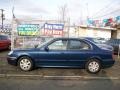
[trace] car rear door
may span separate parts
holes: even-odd
[[[85,64],[88,57],[90,57],[91,52],[92,50],[91,51],[91,46],[86,42],[82,41],[84,40],[71,39],[70,41],[69,39],[68,45],[68,49],[66,53],[67,57],[68,63],[70,66],[76,66],[83,67]]]

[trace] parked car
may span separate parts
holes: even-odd
[[[114,54],[118,54],[118,51],[120,55],[120,49],[119,51],[120,47],[119,49],[120,41],[120,39],[111,39],[107,41],[106,44],[111,45],[114,49]]]
[[[0,50],[6,49],[10,49],[11,45],[11,42],[8,37],[4,35],[0,35]]]
[[[88,72],[93,73],[98,73],[101,69],[106,68],[113,66],[114,62],[115,62],[113,58],[112,51],[112,50],[105,48],[101,48],[92,42],[88,40],[84,39],[72,38],[55,38],[38,46],[37,48],[33,48],[24,50],[15,50],[11,51],[8,53],[8,57],[7,59],[9,64],[19,66],[19,68],[23,70],[24,71],[29,71],[33,69],[35,67],[62,67],[79,68],[86,69]]]

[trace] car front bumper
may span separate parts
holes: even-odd
[[[17,58],[16,57],[12,57],[8,56],[7,58],[8,64],[15,65],[16,67],[17,63]]]

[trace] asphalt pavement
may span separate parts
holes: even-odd
[[[12,66],[8,64],[7,63],[6,58],[8,51],[4,51],[0,53],[0,90],[120,90],[120,59],[117,59],[117,57],[116,57],[116,61],[114,66],[110,68],[101,70],[98,74],[90,74],[85,71],[86,70],[80,69],[76,69],[58,68],[38,68],[32,71],[28,72],[21,71],[18,67]]]
[[[6,57],[9,51],[10,50],[1,50],[0,53],[0,59],[2,57]]]
[[[36,79],[38,80],[26,79],[10,79],[6,78],[8,79],[1,78],[0,81],[0,90],[120,90],[120,80],[44,80]]]

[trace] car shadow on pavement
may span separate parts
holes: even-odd
[[[85,78],[94,77],[103,77],[109,79],[111,79],[111,77],[119,77],[120,79],[120,71],[119,73],[120,67],[120,61],[117,61],[113,67],[106,69],[102,69],[99,73],[95,74],[91,74],[87,72],[85,71],[87,70],[75,68],[71,69],[72,68],[35,68],[34,70],[27,72],[25,72],[19,69],[18,67],[10,65],[7,63],[6,57],[4,58],[0,58],[0,74],[16,74],[23,75],[21,74],[28,75],[39,75],[45,77],[43,76],[48,76],[53,77],[51,76],[55,77],[53,76],[57,77],[61,77],[63,79],[69,77],[69,78],[72,77],[87,77]]]

